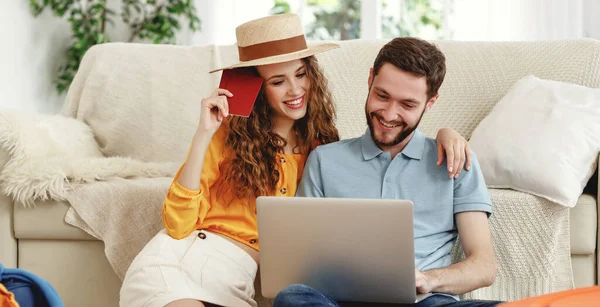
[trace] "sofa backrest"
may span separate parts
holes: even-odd
[[[208,74],[208,70],[237,61],[237,48],[233,46],[201,46],[193,47],[113,43],[93,47],[86,55],[69,91],[63,114],[78,118],[91,126],[102,151],[106,155],[128,156],[146,161],[169,161],[180,162],[184,157],[197,124],[200,100],[211,93],[218,84],[220,73]],[[424,117],[419,127],[427,136],[434,137],[440,127],[452,127],[468,139],[477,125],[516,81],[529,73],[541,78],[573,83],[591,87],[600,87],[600,41],[588,39],[528,42],[478,42],[434,41],[447,57],[447,74],[440,91],[440,99]],[[342,138],[356,137],[364,133],[366,126],[364,111],[369,70],[378,51],[387,41],[352,40],[339,42],[341,48],[317,56],[327,76],[337,109],[337,125]]]

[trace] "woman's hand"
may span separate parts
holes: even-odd
[[[220,126],[224,118],[229,115],[229,110],[227,97],[231,97],[234,95],[227,90],[218,88],[208,97],[201,100],[201,111],[198,132],[205,132],[214,133]]]
[[[445,158],[447,157],[447,166],[449,174],[449,178],[457,178],[465,165],[466,160],[466,169],[469,170],[471,165],[471,155],[468,143],[458,132],[450,128],[443,128],[438,131],[436,140],[437,140],[438,159],[437,164],[439,167],[443,163]]]

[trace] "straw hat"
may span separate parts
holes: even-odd
[[[211,73],[226,69],[254,66],[285,62],[303,58],[339,47],[339,45],[330,43],[317,45],[308,47],[306,41],[303,30],[302,25],[298,16],[294,14],[282,14],[262,18],[250,21],[241,25],[236,28],[236,34],[239,56],[239,63],[218,69],[212,70]]]

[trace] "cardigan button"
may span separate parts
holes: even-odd
[[[285,188],[283,188],[280,190],[281,194],[286,194],[287,193],[287,189]]]

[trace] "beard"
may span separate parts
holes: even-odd
[[[374,112],[369,113],[367,109],[367,104],[365,104],[365,113],[371,136],[375,144],[381,147],[388,147],[397,145],[404,141],[406,138],[414,132],[418,126],[423,116],[425,111],[425,106],[416,124],[412,126],[409,126],[404,122],[398,124],[401,129],[394,138],[390,141],[386,142],[377,138],[374,131],[374,127],[373,121],[375,120],[379,121],[380,120],[385,122],[382,117],[378,114]]]

